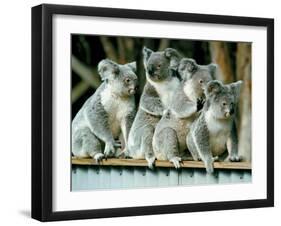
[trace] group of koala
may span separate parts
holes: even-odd
[[[134,159],[147,159],[149,169],[153,167],[155,160],[169,160],[176,168],[180,168],[180,163],[190,153],[192,158],[197,161],[202,160],[208,173],[214,172],[213,162],[222,156],[231,161],[241,161],[238,152],[238,141],[234,115],[239,96],[242,81],[240,81],[225,85],[214,78],[217,68],[216,64],[202,65],[197,64],[195,60],[182,57],[177,50],[170,48],[155,52],[145,47],[143,47],[143,62],[146,75],[146,82],[140,99],[139,108],[136,107],[134,95],[137,87],[136,62],[121,65],[107,59],[101,61],[98,65],[98,71],[103,82],[92,96],[86,101],[73,120],[72,125],[72,152],[75,157],[92,157],[98,162],[104,158],[123,155]],[[123,150],[118,152],[121,148],[120,135],[123,139]]]

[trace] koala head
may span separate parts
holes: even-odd
[[[194,59],[188,58],[183,58],[180,62],[178,68],[178,72],[181,78],[184,85],[184,91],[187,96],[193,101],[195,102],[198,100],[205,99],[204,90],[205,90],[207,85],[210,81],[215,79],[215,74],[217,66],[216,64],[202,65],[198,65]]]
[[[242,81],[238,81],[230,84],[224,85],[219,81],[218,80],[214,80],[214,81],[209,82],[205,91],[207,100],[206,106],[211,112],[213,116],[219,119],[227,119],[233,116],[235,112],[236,106],[238,102],[239,98]]]
[[[155,82],[158,82],[166,80],[170,78],[171,78],[174,74],[173,68],[175,71],[179,63],[180,55],[177,51],[177,50],[171,48],[167,48],[163,51],[154,52],[148,48],[144,47],[143,49],[143,53],[144,69],[145,67],[147,77],[151,80]]]
[[[123,97],[128,96],[134,95],[136,93],[137,85],[137,77],[135,73],[136,71],[136,62],[132,62],[127,64],[121,65],[107,59],[101,61],[98,65],[98,71],[101,77],[102,81],[104,81],[110,86],[112,91],[116,94]]]

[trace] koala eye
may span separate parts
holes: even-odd
[[[228,104],[226,102],[222,102],[222,105],[225,106]]]
[[[203,82],[202,78],[201,80],[200,78],[199,83],[202,84]]]
[[[130,83],[131,80],[129,78],[125,78],[125,83],[128,83],[126,84]]]

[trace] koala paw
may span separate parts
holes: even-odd
[[[151,169],[155,168],[154,167],[154,165],[156,158],[153,156],[149,157],[146,157],[146,161],[148,162],[148,167]]]
[[[219,161],[219,156],[215,156],[214,158],[213,156],[213,160],[214,162]]]
[[[113,143],[113,144],[115,148],[121,148],[122,146],[121,141],[117,140]]]
[[[173,157],[169,160],[172,164],[173,162],[173,164],[175,167],[177,169],[181,167],[180,164],[180,162],[183,160],[179,157]]]
[[[204,98],[198,98],[197,101],[197,111],[200,111],[203,107],[205,102]]]
[[[127,148],[124,148],[122,151],[121,148],[118,148],[116,152],[115,157],[120,158],[124,158],[122,159],[127,158],[131,157],[129,156],[129,152]]]
[[[99,164],[104,157],[104,154],[100,153],[98,153],[94,155],[94,157],[95,161]]]
[[[125,147],[122,151],[122,153],[125,158],[128,157],[129,157],[129,153],[130,153],[127,147]]]
[[[114,143],[106,143],[105,146],[104,152],[105,158],[112,156],[115,154],[115,150]]]
[[[235,154],[237,155],[232,155],[229,157],[229,161],[234,162],[238,162],[242,160],[242,159],[239,155]]]

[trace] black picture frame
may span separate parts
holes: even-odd
[[[195,14],[170,12],[150,11],[110,8],[105,8],[43,4],[32,8],[32,218],[42,221],[71,220],[75,219],[98,218],[130,216],[141,215],[161,214],[217,210],[240,209],[246,208],[269,207],[274,206],[274,19],[260,18]],[[267,143],[267,198],[263,199],[240,201],[212,202],[206,203],[149,206],[122,208],[98,209],[90,210],[79,210],[56,212],[52,210],[52,140],[52,115],[53,105],[52,100],[53,96],[52,75],[52,19],[55,14],[68,15],[94,16],[101,17],[156,20],[169,21],[175,21],[218,24],[229,25],[244,25],[251,26],[266,27],[267,31]]]

